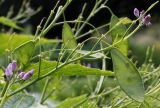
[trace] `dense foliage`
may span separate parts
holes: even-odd
[[[1,29],[0,38],[0,75],[2,76],[0,80],[0,90],[1,94],[0,103],[0,108],[77,108],[144,108],[156,108],[160,107],[159,101],[160,99],[159,95],[160,83],[159,79],[160,75],[160,68],[155,66],[152,60],[154,49],[154,47],[148,47],[145,55],[140,55],[146,57],[141,66],[137,66],[135,61],[129,57],[135,55],[129,55],[130,47],[129,39],[141,28],[146,27],[150,27],[151,23],[151,14],[147,13],[159,2],[155,2],[146,10],[140,10],[136,8],[133,11],[133,15],[135,16],[135,20],[125,17],[120,18],[116,16],[112,10],[107,6],[108,0],[96,0],[95,5],[86,19],[83,16],[87,4],[84,4],[81,12],[76,20],[69,20],[65,18],[65,10],[69,7],[73,0],[67,0],[64,6],[60,6],[58,1],[53,9],[52,9],[48,18],[43,18],[38,26],[35,34],[25,35],[26,28],[22,26],[25,22],[40,11],[40,8],[33,10],[28,2],[24,1],[22,6],[18,13],[14,16],[11,8],[7,16],[0,16]],[[103,12],[104,8],[110,12],[111,16],[108,23],[102,25],[97,27],[90,23],[90,20],[99,12]],[[63,25],[61,35],[61,39],[53,38],[55,39],[49,39],[45,38],[46,34],[51,30],[59,25]],[[88,26],[92,29],[86,32],[83,31],[86,26]],[[62,22],[58,22],[60,18],[64,18]]]

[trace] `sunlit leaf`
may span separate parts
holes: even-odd
[[[132,20],[127,17],[121,17],[123,18],[119,18],[120,22],[123,24],[131,24],[132,22]]]
[[[27,42],[32,41],[34,37],[29,35],[11,34],[0,34],[0,44],[1,42],[0,49],[0,65],[2,66],[6,66],[6,64],[8,59],[7,55],[8,57],[7,53],[8,55],[8,51],[11,52],[21,45]],[[53,46],[60,42],[59,40],[54,40],[50,39],[50,40],[42,38],[41,37],[41,41],[40,39],[41,45],[45,46],[48,45]],[[28,50],[30,53],[30,49],[22,49],[26,52],[23,52],[25,56],[25,53],[28,53]],[[46,46],[45,49],[46,51]]]
[[[77,47],[77,43],[75,37],[74,39],[74,35],[72,31],[70,26],[65,22],[63,26],[62,34],[62,38],[66,49],[75,49]]]
[[[144,85],[141,77],[140,74],[134,64],[126,57],[117,49],[113,48],[115,49],[111,49],[111,53],[113,64],[113,70],[114,68],[115,75],[120,86],[125,93],[131,98],[137,101],[142,102],[144,101],[144,93],[145,95]]]
[[[82,75],[80,76],[91,75],[99,75],[112,76],[114,75],[113,72],[109,71],[106,71],[94,68],[90,68],[83,66],[82,66],[78,64],[69,64],[59,69],[55,72],[54,73],[53,75],[67,76],[71,76],[75,75],[79,76]],[[55,68],[56,68],[57,64],[57,62],[55,61],[49,61],[43,60],[41,64],[41,75],[46,74],[48,72],[49,72]],[[39,63],[34,63],[36,64],[32,64],[26,68],[26,71],[33,69],[35,69],[35,73],[34,77],[38,77],[37,76],[38,71]]]
[[[0,54],[3,54],[7,48],[7,50],[10,50],[12,51],[13,50],[20,45],[31,40],[33,40],[34,37],[30,35],[16,34],[0,34],[0,44],[1,42],[0,49]],[[60,40],[54,40],[50,39],[50,40],[42,38],[41,39],[41,44],[47,44],[51,43],[49,44],[53,43],[52,44],[60,42]]]

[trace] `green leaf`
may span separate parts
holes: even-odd
[[[57,70],[53,75],[66,76],[72,76],[77,75],[81,76],[90,75],[98,75],[113,76],[114,74],[114,73],[110,71],[106,71],[94,68],[90,68],[83,66],[82,66],[78,64],[69,64]],[[41,65],[41,75],[43,75],[52,70],[55,68],[56,68],[57,62],[55,61],[50,61],[42,60]],[[36,64],[32,64],[26,68],[26,71],[28,71],[32,69],[35,69],[35,72],[34,77],[37,77],[38,73],[37,75],[39,67],[39,63],[34,63]]]
[[[23,66],[22,67],[28,63],[33,53],[35,46],[35,41],[29,41],[17,47],[13,52],[13,57],[16,61],[17,59],[17,61],[19,64],[19,66]]]
[[[127,29],[125,25],[121,23],[123,22],[121,19],[122,22],[120,22],[119,18],[117,16],[113,15],[112,16],[110,22],[110,27],[112,40],[113,44],[118,41],[120,41],[123,37]],[[127,56],[128,54],[128,40],[124,40],[126,41],[121,41],[120,43],[115,46],[116,47],[121,51],[122,51],[123,54]]]
[[[15,29],[22,30],[22,28],[18,26],[17,25],[15,22],[10,19],[9,19],[5,17],[1,16],[0,19],[0,23]]]
[[[87,99],[87,96],[86,95],[82,95],[77,97],[72,98],[68,98],[59,104],[56,108],[70,108],[74,107],[79,104],[83,102]]]
[[[74,35],[70,26],[65,22],[63,26],[62,35],[63,42],[65,46],[66,49],[75,49],[77,47],[77,43],[75,37],[74,39]]]
[[[137,101],[142,102],[144,101],[144,93],[145,95],[144,85],[141,77],[140,74],[137,69],[132,62],[117,49],[113,48],[115,49],[111,49],[111,53],[115,75],[120,86],[123,91],[131,98]]]
[[[5,66],[7,65],[6,63],[8,59],[8,53],[7,51],[11,52],[15,50],[18,47],[23,44],[33,40],[34,37],[30,35],[14,34],[13,35],[9,34],[0,34],[0,44],[1,42],[0,49],[0,64],[1,66]],[[43,38],[41,38],[40,43],[41,41],[41,45],[46,46],[50,45],[50,46],[54,46],[59,42],[61,41],[59,40],[51,40],[53,39],[48,40]],[[36,47],[35,51],[37,51],[38,53],[40,52],[36,49],[40,49]],[[26,50],[24,49],[26,52],[26,53],[30,50]],[[44,51],[45,50],[48,48],[45,47]]]
[[[78,108],[99,108],[96,103],[98,102],[96,102],[87,100],[87,101],[77,107]]]
[[[5,51],[6,49],[12,51],[17,47],[22,44],[29,41],[33,40],[35,38],[31,35],[16,34],[10,35],[12,34],[0,34],[0,44],[1,42],[0,49],[0,55],[4,53],[5,53]],[[40,42],[42,43],[40,44],[54,44],[60,42],[60,40],[54,40],[50,39],[50,40],[42,38],[41,38]]]
[[[16,95],[15,95],[9,98],[4,104],[3,108],[28,108],[33,104],[35,100],[33,96],[28,95],[24,94],[18,94]]]

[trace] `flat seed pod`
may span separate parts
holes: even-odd
[[[139,102],[143,102],[144,100],[144,93],[145,95],[144,85],[141,77],[140,74],[137,69],[132,62],[117,49],[116,48],[112,48],[114,49],[111,49],[111,53],[113,64],[113,68],[118,82],[122,90],[131,98]]]

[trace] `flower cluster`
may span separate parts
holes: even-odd
[[[145,16],[144,11],[143,9],[141,12],[136,8],[134,10],[134,14],[138,19],[139,17],[139,21],[143,24],[147,26],[150,26],[151,25],[151,21],[150,23],[151,19],[151,15],[149,14]]]
[[[17,63],[14,59],[11,64],[10,62],[5,70],[5,77],[8,82],[12,77],[13,75],[13,73],[18,72],[19,75],[18,75],[21,79],[26,80],[30,78],[34,73],[34,69],[33,69],[28,72],[27,73],[23,72],[22,71],[17,69]]]

